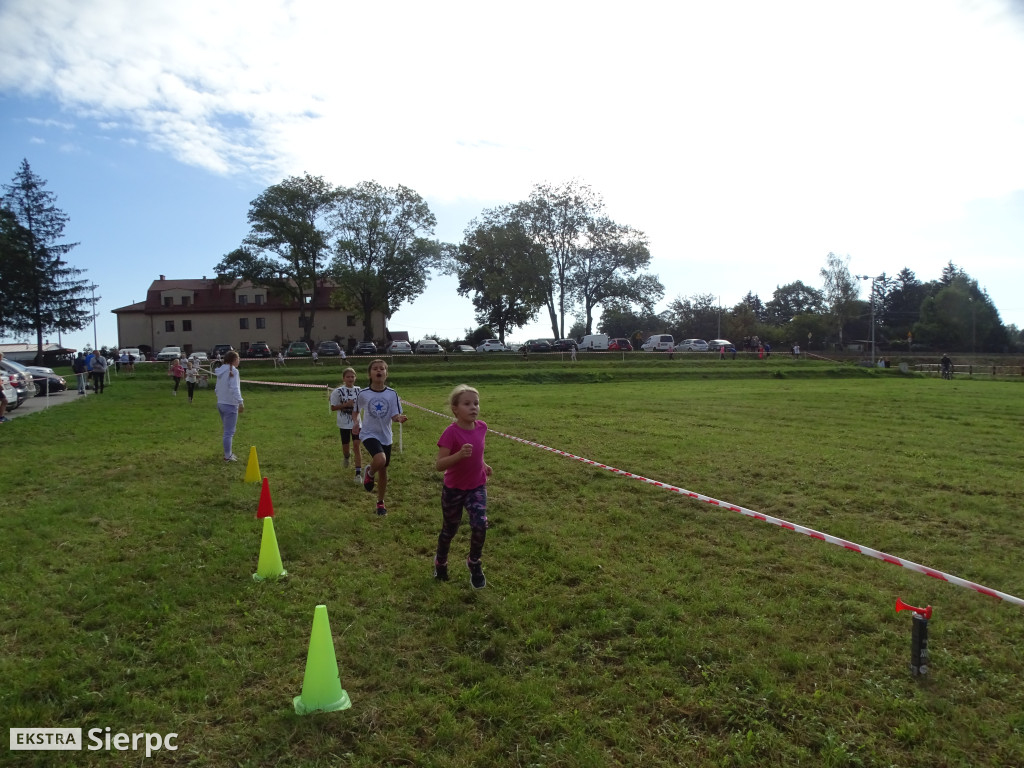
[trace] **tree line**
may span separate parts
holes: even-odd
[[[616,337],[639,338],[658,332],[688,337],[741,339],[756,336],[771,343],[837,347],[874,338],[882,346],[910,345],[993,352],[1009,350],[1022,341],[1019,328],[1003,325],[987,293],[964,270],[949,262],[938,279],[923,283],[906,267],[893,275],[851,275],[848,258],[829,253],[821,270],[822,289],[797,281],[778,287],[767,303],[751,291],[733,307],[722,308],[711,293],[673,299],[662,313],[653,312],[666,291],[658,277],[650,272],[651,254],[645,233],[608,217],[601,196],[581,181],[536,184],[526,200],[484,210],[467,225],[460,243],[443,243],[433,238],[436,221],[424,199],[406,187],[387,188],[371,180],[350,188],[330,185],[323,178],[306,174],[270,187],[250,205],[250,233],[243,244],[215,267],[220,279],[246,278],[292,300],[302,309],[307,342],[315,310],[307,300],[316,285],[335,284],[334,306],[360,308],[366,340],[371,336],[370,314],[379,310],[388,320],[401,305],[422,295],[432,271],[456,276],[459,294],[472,300],[477,328],[465,328],[465,341],[472,344],[492,336],[504,341],[507,335],[546,313],[553,338],[580,337],[593,331],[598,310],[597,331]],[[862,288],[868,288],[868,300],[860,299]]]
[[[883,345],[915,344],[956,350],[998,352],[1014,348],[1022,341],[1020,329],[1004,326],[987,293],[962,269],[949,262],[938,279],[923,283],[908,269],[870,277],[850,274],[848,258],[829,253],[820,272],[823,289],[797,281],[778,287],[766,303],[752,291],[732,307],[722,308],[711,293],[675,298],[661,314],[653,311],[666,292],[658,277],[649,271],[652,255],[644,232],[609,218],[600,195],[581,181],[536,184],[526,200],[484,210],[467,225],[460,243],[443,243],[434,237],[436,220],[425,200],[407,186],[386,187],[372,180],[344,188],[307,173],[273,184],[249,204],[249,235],[214,267],[218,281],[248,280],[299,307],[304,339],[311,343],[316,307],[310,299],[318,286],[333,285],[332,306],[358,309],[363,318],[363,339],[371,340],[374,311],[389,319],[405,303],[420,297],[434,271],[457,277],[459,294],[471,298],[478,327],[464,330],[470,344],[494,335],[504,342],[507,335],[546,312],[554,339],[591,334],[598,309],[597,331],[616,337],[642,338],[652,333],[671,333],[678,338],[759,338],[774,344],[840,345],[873,337]],[[44,334],[81,330],[92,317],[88,293],[93,287],[63,258],[78,244],[61,242],[68,219],[25,159],[0,199],[0,335],[34,332],[41,355]],[[869,287],[867,301],[860,299],[861,286]]]

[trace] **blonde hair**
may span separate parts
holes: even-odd
[[[346,367],[342,372],[342,377],[344,378],[346,374],[350,373],[350,371],[353,375],[357,375],[355,369],[351,367]]]
[[[479,391],[474,387],[464,384],[460,384],[455,387],[450,394],[448,400],[450,409],[454,412],[460,398],[463,394],[467,393],[476,394],[479,398]]]

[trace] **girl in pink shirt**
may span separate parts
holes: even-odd
[[[468,512],[471,532],[469,554],[467,561],[472,586],[478,590],[486,585],[481,563],[482,551],[486,536],[487,525],[486,504],[486,482],[493,470],[484,460],[484,452],[487,424],[477,418],[479,411],[479,392],[469,385],[459,385],[450,394],[449,403],[456,420],[448,426],[438,441],[439,450],[435,465],[436,470],[445,472],[442,493],[442,507],[443,519],[434,562],[434,577],[439,580],[448,581],[448,555],[451,543],[461,524],[464,509]]]
[[[174,382],[173,395],[176,395],[185,372],[184,368],[181,364],[180,358],[175,358],[169,369],[169,375],[173,376]]]

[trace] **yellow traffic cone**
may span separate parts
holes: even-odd
[[[315,610],[301,695],[292,699],[296,714],[303,715],[318,711],[329,712],[351,708],[351,701],[346,691],[341,688],[339,671],[326,606],[317,604]]]
[[[246,482],[261,482],[261,475],[255,446],[251,447],[244,480]]]
[[[258,581],[286,576],[278,546],[272,517],[265,517],[257,570],[253,578]]]

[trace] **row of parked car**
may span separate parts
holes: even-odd
[[[8,401],[8,408],[12,409],[16,408],[29,398],[39,395],[59,393],[67,390],[66,380],[51,368],[42,366],[28,366],[5,357],[0,360],[0,384]]]

